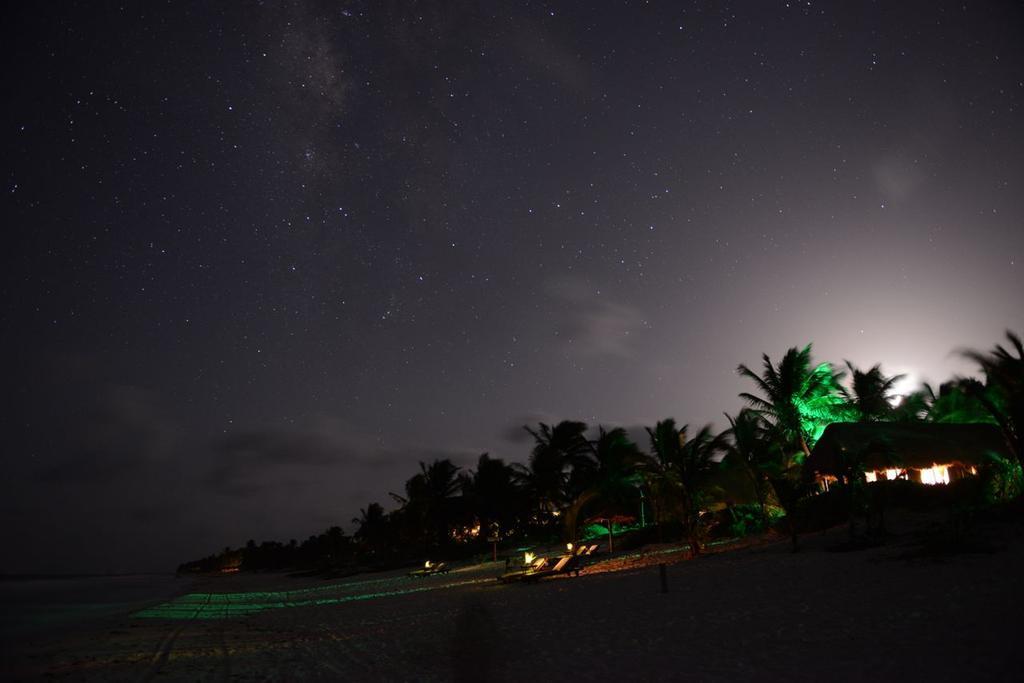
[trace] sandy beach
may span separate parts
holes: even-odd
[[[450,574],[415,580],[398,571],[331,581],[264,575],[239,575],[198,580],[187,595],[140,610],[91,622],[88,627],[51,637],[23,638],[4,660],[7,680],[483,680],[512,681],[532,678],[586,680],[867,680],[1016,680],[1015,627],[1024,603],[1018,581],[1024,573],[1024,550],[1019,529],[1005,524],[985,528],[995,551],[914,558],[917,535],[909,526],[884,546],[857,552],[832,552],[845,536],[844,528],[805,537],[803,552],[792,554],[783,540],[669,564],[669,593],[662,594],[656,564],[617,571],[601,571],[630,561],[598,564],[578,577],[550,579],[533,585],[499,585],[493,578],[502,568],[494,563],[454,569]],[[685,554],[662,553],[661,558],[678,559]]]

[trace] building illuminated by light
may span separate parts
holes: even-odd
[[[867,482],[906,480],[926,485],[945,485],[962,478],[975,475],[991,454],[1004,458],[1011,457],[1000,430],[993,424],[872,423],[837,423],[828,426],[815,446],[807,464],[823,488],[855,471],[863,470]]]

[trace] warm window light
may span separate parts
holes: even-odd
[[[524,556],[524,563],[528,565],[532,563],[536,557],[534,553],[530,552],[526,552]]]
[[[950,465],[940,465],[934,464],[930,467],[919,470],[921,483],[927,485],[940,485],[949,484],[951,480],[949,470]],[[878,481],[883,477],[887,480],[906,478],[905,470],[891,468],[883,470],[864,472],[866,482],[870,483]],[[972,466],[968,471],[973,475],[977,475],[977,469]]]
[[[865,471],[865,480],[870,483],[879,481],[883,476],[885,480],[894,480],[902,477],[904,470],[893,468],[887,468],[889,469],[874,471]]]
[[[931,468],[921,469],[921,483],[928,485],[947,484],[950,482],[948,466],[934,464]]]
[[[431,567],[431,563],[428,559],[425,563],[424,567],[428,569]]]

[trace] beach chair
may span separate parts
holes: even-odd
[[[575,571],[578,575],[578,561],[576,556],[572,554],[568,554],[560,557],[557,563],[550,567],[544,567],[534,570],[529,570],[523,575],[522,580],[527,581],[535,581],[546,576],[550,576],[569,573]]]
[[[539,557],[530,565],[521,569],[507,572],[498,577],[499,581],[503,583],[507,583],[513,581],[522,579],[529,572],[542,570],[548,564],[549,558]]]
[[[437,574],[443,573],[447,574],[449,570],[447,564],[443,562],[433,563],[427,561],[423,568],[412,571],[407,574],[411,577],[421,578]]]

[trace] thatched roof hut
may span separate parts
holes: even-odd
[[[969,469],[985,463],[987,453],[991,452],[1005,458],[1012,457],[1000,430],[995,425],[985,424],[899,423],[871,422],[867,423],[836,423],[828,426],[815,446],[806,465],[817,474],[839,476],[844,472],[847,459],[855,454],[861,456],[866,470],[882,470],[897,465],[906,469],[926,469],[938,464]]]

